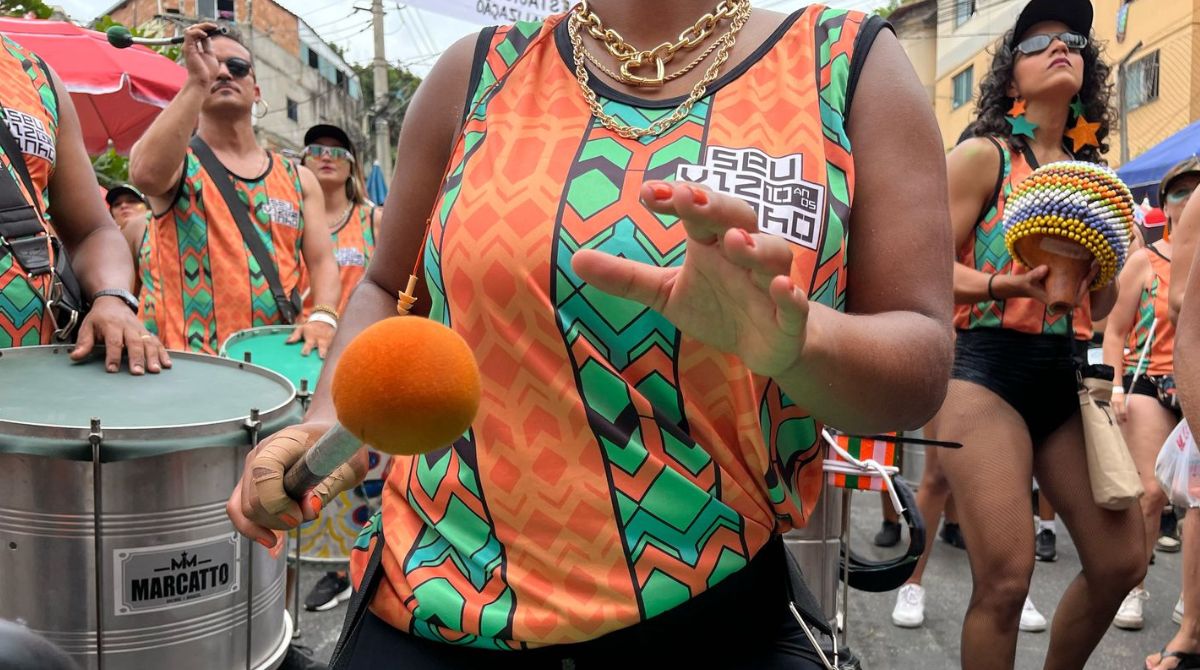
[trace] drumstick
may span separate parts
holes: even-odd
[[[466,342],[449,328],[423,317],[392,317],[371,325],[348,344],[338,360],[332,381],[332,395],[339,422],[284,474],[284,488],[290,497],[299,500],[353,455],[364,444],[393,455],[415,455],[448,446],[469,428],[480,406],[480,375],[475,359]]]

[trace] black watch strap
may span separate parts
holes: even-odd
[[[92,296],[93,304],[97,298],[108,296],[116,297],[120,299],[133,311],[135,315],[139,313],[139,304],[137,298],[127,290],[118,288],[106,289],[98,291]]]

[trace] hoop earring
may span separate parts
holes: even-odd
[[[269,112],[269,104],[263,99],[255,100],[254,109],[257,112],[260,108],[261,104],[261,113],[256,113],[252,112],[252,116],[257,120],[263,119]]]
[[[1012,136],[1025,135],[1031,139],[1035,139],[1034,132],[1039,125],[1028,120],[1026,116],[1026,107],[1027,103],[1022,97],[1016,97],[1007,115],[1006,120],[1010,124]]]

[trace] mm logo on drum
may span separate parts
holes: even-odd
[[[115,580],[114,589],[116,614],[123,615],[181,607],[223,596],[237,591],[240,571],[240,537],[235,533],[195,541],[165,545],[119,549],[114,551]]]

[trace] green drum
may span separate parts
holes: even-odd
[[[290,640],[291,623],[284,609],[285,562],[236,532],[225,514],[225,505],[241,474],[246,456],[259,437],[298,422],[302,415],[290,382],[275,373],[239,362],[204,355],[172,352],[173,369],[142,377],[106,373],[101,355],[76,365],[68,359],[69,347],[46,346],[0,350],[0,543],[0,618],[22,622],[72,655],[83,668],[102,670],[199,670],[266,669],[278,666]]]
[[[288,344],[287,340],[295,330],[295,326],[265,326],[238,331],[229,336],[222,345],[220,355],[232,359],[251,363],[267,368],[288,378],[298,391],[301,402],[306,406],[310,394],[315,388],[321,372],[323,362],[315,350],[307,356],[302,356],[303,342]]]
[[[347,561],[359,531],[378,507],[383,485],[383,476],[387,463],[387,457],[372,450],[369,454],[370,470],[362,485],[337,497],[326,506],[318,519],[301,527],[299,541],[300,560],[322,563],[343,563]],[[299,388],[302,403],[315,387],[321,371],[322,361],[315,352],[306,357],[301,355],[302,343],[286,344],[293,330],[292,326],[271,326],[248,329],[231,334],[222,347],[221,355],[265,367],[289,378]]]

